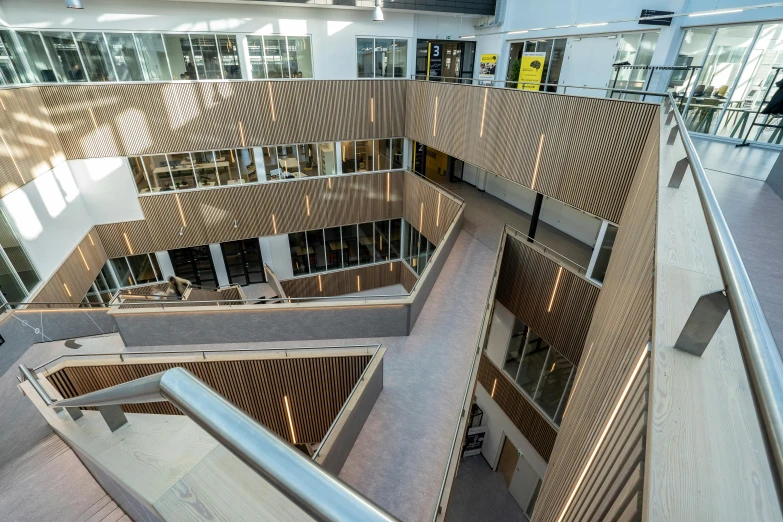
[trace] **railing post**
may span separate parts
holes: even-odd
[[[667,145],[673,145],[677,136],[678,132],[680,131],[679,124],[678,124],[673,127],[672,128],[667,139]]]
[[[686,322],[673,348],[701,357],[715,333],[725,317],[729,309],[729,303],[724,291],[720,290],[712,293],[702,295],[698,300]]]
[[[668,188],[679,188],[684,177],[685,172],[689,166],[689,162],[687,156],[678,161],[675,165],[672,175],[668,184]]]
[[[99,406],[98,410],[109,428],[113,432],[129,422],[127,418],[119,405],[110,405],[108,406]]]

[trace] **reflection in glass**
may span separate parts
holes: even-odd
[[[240,174],[240,180],[244,183],[253,183],[258,182],[258,176],[257,167],[255,161],[255,154],[253,149],[236,149],[238,167]]]
[[[289,233],[289,242],[293,271],[293,275],[300,275],[309,273],[309,249],[307,248],[305,232]]]
[[[75,33],[75,39],[81,53],[86,71],[87,77],[90,81],[99,82],[116,81],[116,77],[111,63],[111,59],[102,33]]]
[[[266,36],[263,38],[267,73],[269,78],[289,78],[290,74],[286,46],[286,40],[284,36],[277,37],[273,36]]]
[[[342,241],[340,233],[340,227],[324,229],[324,234],[326,246],[327,260],[327,265],[329,270],[339,269],[343,267],[342,259],[344,252],[348,245]],[[344,254],[347,258],[347,253]]]
[[[86,76],[84,71],[82,70],[81,63],[77,49],[71,33],[63,32],[53,32],[55,33],[42,32],[41,35],[54,67],[55,73],[60,81],[71,82],[75,82],[86,81]]]
[[[372,78],[375,76],[373,64],[374,64],[374,54],[375,48],[374,39],[370,38],[359,38],[357,41],[357,74],[359,78]]]
[[[154,282],[158,280],[158,273],[155,268],[154,268],[149,254],[142,254],[138,255],[130,256],[126,258],[134,278],[137,284],[144,284]]]
[[[357,172],[373,171],[373,160],[372,141],[357,141],[355,143]]]
[[[515,381],[519,368],[522,358],[526,340],[528,328],[522,321],[515,317],[514,323],[509,341],[506,357],[503,368],[506,373]]]
[[[26,32],[18,31],[17,35],[22,45],[23,51],[30,67],[37,78],[37,82],[56,82],[57,78],[52,67],[40,36],[37,32]]]
[[[193,49],[195,64],[199,79],[222,79],[222,74],[218,54],[216,39],[215,34],[191,34],[190,39]]]
[[[16,45],[13,40],[11,30],[0,30],[0,73],[4,82],[8,84],[27,83],[32,83],[35,79],[29,78]]]
[[[324,176],[329,176],[337,174],[336,167],[336,157],[333,142],[319,143],[318,148],[320,174]]]
[[[304,144],[296,146],[299,165],[299,169],[302,175],[309,177],[314,176],[318,176],[318,168],[316,147],[315,144]]]
[[[312,52],[309,37],[289,37],[287,45],[290,65],[291,78],[313,78],[312,65]]]
[[[197,188],[192,160],[189,153],[182,153],[178,154],[170,154],[167,156],[170,170],[175,186],[177,190],[185,190]]]
[[[325,271],[327,267],[326,262],[326,246],[324,240],[323,230],[319,229],[320,230],[308,231],[307,234],[307,239],[308,249],[310,253],[310,273]]]
[[[195,62],[189,37],[186,35],[180,35],[168,34],[163,36],[168,57],[172,76],[174,80],[196,80],[197,76],[195,66]]]
[[[359,248],[358,237],[358,229],[357,225],[341,226],[342,240],[344,244],[343,255],[343,267],[357,266],[359,263],[359,258],[358,254]]]
[[[590,277],[596,281],[603,282],[606,272],[618,230],[617,226],[610,224],[608,224],[592,272]]]
[[[0,243],[13,268],[16,272],[29,292],[41,281],[31,261],[12,229],[4,213],[0,213]],[[16,300],[21,302],[21,299]]]
[[[375,162],[374,170],[387,170],[391,168],[391,140],[383,139],[374,140],[375,154],[374,152]]]
[[[135,36],[143,68],[146,73],[146,81],[160,81],[172,79],[161,34],[151,33],[136,33]]]
[[[375,40],[375,77],[380,78],[393,77],[393,64],[392,47],[394,40],[377,38]]]
[[[392,219],[390,223],[390,259],[399,259],[401,255],[401,241],[402,221],[399,219]]]
[[[251,65],[251,79],[263,79],[267,78],[265,62],[264,61],[264,51],[262,37],[260,36],[247,36],[247,41],[250,65]]]
[[[418,253],[417,272],[420,276],[423,273],[427,263],[428,258],[427,256],[429,243],[426,237],[420,232],[419,237]]]
[[[150,185],[145,171],[142,157],[129,157],[128,159],[133,177],[139,194],[150,192]]]
[[[342,156],[342,174],[352,173],[356,172],[355,149],[355,142],[351,141],[346,142],[341,142]]]
[[[374,242],[373,238],[374,232],[374,227],[373,223],[363,223],[358,225],[359,233],[359,250],[360,258],[359,260],[360,264],[368,264],[374,262]]]
[[[132,286],[136,284],[131,274],[130,268],[125,258],[125,257],[108,260],[112,265],[113,270],[119,280],[119,284],[123,287]]]
[[[200,187],[218,186],[220,184],[217,175],[215,161],[215,156],[213,151],[204,151],[202,152],[195,152],[191,154],[193,158],[195,171],[198,183]]]
[[[404,138],[395,138],[391,140],[392,142],[392,164],[391,168],[398,169],[403,167],[403,158],[404,142]]]
[[[133,35],[129,33],[104,33],[109,46],[109,50],[113,61],[117,77],[119,81],[144,81],[135,46]]]
[[[264,147],[263,149],[265,170],[270,180],[276,180],[281,179],[282,171],[278,164],[277,150],[276,147]]]
[[[550,418],[554,418],[559,406],[573,369],[573,365],[555,350],[552,348],[539,385],[534,400],[544,411]]]
[[[389,250],[390,246],[389,241],[389,221],[387,220],[375,222],[374,250],[375,262],[385,261],[389,260]]]
[[[405,78],[407,75],[407,57],[408,39],[395,39],[393,45],[392,53],[393,67],[394,72],[393,75],[394,78]]]
[[[546,365],[548,356],[549,347],[548,343],[541,338],[534,331],[529,331],[527,342],[522,362],[517,377],[517,382],[529,396],[534,397],[540,378],[542,370]]]
[[[236,40],[235,35],[217,35],[219,49],[223,70],[223,77],[226,79],[241,79],[242,77]]]
[[[150,156],[143,156],[142,160],[146,169],[147,177],[151,186],[151,191],[154,192],[173,190],[173,183],[169,169],[167,159],[165,155],[152,155]]]

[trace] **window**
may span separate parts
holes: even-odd
[[[519,78],[522,53],[533,52],[545,52],[541,83],[558,84],[561,72],[567,39],[561,38],[559,39],[535,40],[510,43],[509,62],[506,79],[510,82],[516,82]],[[556,92],[556,85],[540,86],[538,90],[552,92]],[[515,88],[519,86],[515,83],[507,83],[506,87]]]
[[[359,265],[375,263],[374,254],[374,227],[373,223],[364,223],[358,225],[359,237]]]
[[[0,77],[5,84],[32,83],[34,80],[29,77],[16,44],[13,39],[13,33],[8,30],[0,30]]]
[[[348,267],[357,266],[359,263],[359,258],[358,254],[359,250],[358,233],[358,226],[356,225],[341,226],[341,230],[343,245],[343,267]]]
[[[408,40],[392,38],[357,38],[357,78],[405,78],[407,74],[407,58]]]
[[[553,348],[542,338],[516,317],[508,344],[503,370],[545,415],[556,424],[560,424],[570,393],[576,369],[574,365]]]
[[[0,275],[0,290],[11,292],[15,292],[13,284],[9,284],[8,289],[2,281],[11,282],[11,277],[14,273],[21,284],[19,288],[23,293],[19,299],[13,299],[16,301],[21,301],[25,294],[29,293],[40,282],[40,278],[24,248],[21,245],[4,214],[0,212],[0,245],[11,267],[5,267],[0,271],[5,275]]]
[[[617,226],[607,223],[603,238],[590,274],[589,277],[597,281],[602,283],[607,269],[611,254],[618,230]]]
[[[634,67],[642,67],[650,65],[659,35],[659,32],[643,32],[641,33],[629,33],[621,35],[614,61],[615,64],[626,63]],[[618,89],[635,90],[645,90],[649,71],[644,68],[637,68],[625,67],[613,69],[610,85]],[[631,95],[627,93],[613,93],[612,97],[624,99],[639,99],[640,95]]]
[[[286,49],[286,37],[282,36],[278,37],[266,36],[263,38],[264,46],[264,54],[268,78],[289,78],[289,67]]]
[[[58,81],[39,33],[35,32],[18,32],[17,35],[21,43],[25,56],[37,82],[56,82]]]
[[[293,270],[293,274],[296,275],[308,274],[310,272],[309,263],[310,252],[307,246],[306,234],[303,232],[289,234],[289,243]]]
[[[106,264],[110,263],[113,270],[118,279],[119,286],[124,287],[133,286],[163,281],[162,273],[158,264],[156,254],[150,253],[112,259]],[[102,270],[103,277],[106,278],[110,272],[106,265]],[[95,282],[98,283],[101,277],[100,273]],[[103,283],[99,285],[99,290],[104,291],[100,288]],[[108,278],[105,283],[109,283]]]
[[[406,221],[404,227],[403,259],[417,276],[422,274],[430,257],[434,254],[437,245],[432,243],[412,225]]]
[[[144,79],[133,37],[131,33],[104,33],[108,44],[111,57],[119,81],[144,81]]]
[[[185,153],[179,154],[171,154],[167,155],[167,161],[176,190],[185,190],[197,188],[197,185],[195,176],[193,163],[190,154]]]
[[[195,61],[189,36],[187,35],[173,35],[169,34],[163,36],[166,50],[173,79],[182,80],[196,80],[197,76],[195,66]]]
[[[77,49],[76,44],[71,33],[63,32],[42,32],[41,36],[44,42],[44,45],[54,68],[55,74],[59,81],[70,82],[86,81],[85,73],[81,65],[81,61]]]
[[[313,78],[312,63],[312,54],[309,37],[287,37],[288,59],[290,66],[291,78]]]
[[[106,42],[102,33],[74,33],[75,39],[84,63],[86,76],[89,81],[97,82],[116,81],[116,77],[114,71]]]
[[[241,79],[242,77],[237,46],[236,37],[232,35],[217,35],[220,56],[223,72],[223,78],[228,79]]]
[[[156,81],[171,80],[172,78],[168,63],[166,50],[163,39],[161,34],[147,33],[135,33],[135,37],[142,66],[145,75],[145,79],[149,81]]]
[[[390,223],[390,259],[401,259],[401,249],[402,219],[392,219]]]
[[[390,259],[389,248],[390,248],[389,239],[389,221],[380,221],[375,223],[374,240],[374,257],[376,262],[387,261]]]
[[[312,273],[324,271],[327,269],[325,244],[323,230],[319,229],[320,230],[308,231],[306,234],[307,244],[310,255],[310,272]]]

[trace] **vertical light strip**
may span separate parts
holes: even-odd
[[[63,285],[66,291],[68,296],[71,297],[72,297],[72,295],[68,287],[64,282]]]
[[[328,187],[331,191],[332,187],[332,179],[330,178],[328,178]]]
[[[493,384],[491,394],[491,398],[494,398],[495,393],[496,389],[497,382],[497,378],[495,378]]]
[[[90,270],[90,268],[88,264],[80,246],[78,246],[77,249],[82,259],[85,266],[88,271]]]
[[[553,290],[548,307],[547,312],[551,312],[552,307],[554,302],[560,279],[562,274],[563,268],[559,266],[558,272]]]
[[[274,234],[276,235],[278,234],[275,216],[274,214],[271,214],[271,218],[273,227]]]
[[[535,190],[535,185],[539,168],[544,138],[544,134],[541,134],[538,149],[533,175],[531,186],[531,189]]]
[[[181,218],[181,222],[183,227],[187,227],[187,224],[184,215],[183,209],[178,194],[175,194],[175,200],[177,204],[179,212]]]
[[[1,95],[0,98],[0,106],[2,106],[2,108],[5,112],[7,110],[5,105],[3,101]]]
[[[293,445],[297,443],[293,424],[292,420],[292,416],[289,404],[289,400],[287,396],[284,396],[284,403],[288,420]]]
[[[0,136],[3,142],[9,157],[10,157],[17,171],[17,172],[21,179],[23,186],[26,182],[23,176],[7,143],[1,131]]]
[[[437,136],[436,135],[437,126],[438,106],[438,97],[436,96],[435,100],[434,111],[433,132],[433,137]]]
[[[389,202],[390,200],[390,172],[387,172],[387,178],[386,197],[386,201]]]
[[[631,387],[637,376],[641,367],[647,356],[647,346],[645,345],[641,355],[617,403],[586,464],[565,505],[558,518],[558,522],[562,522],[563,519],[575,497],[585,477],[590,469],[595,458],[612,426],[619,411],[629,392]]]
[[[361,291],[361,286],[360,277],[361,276],[357,275],[357,291]]]
[[[305,196],[306,202],[306,210],[307,216],[310,216],[311,212],[310,211],[310,204],[309,195],[307,195]]]
[[[245,137],[244,132],[243,125],[241,120],[238,120],[238,126],[240,134],[240,138],[242,147],[245,147],[246,145]],[[232,156],[233,158],[233,153]]]
[[[94,247],[94,242],[91,236],[91,234],[88,234],[88,238],[92,246],[93,245]]]
[[[274,99],[272,91],[271,82],[267,82],[268,87],[269,99],[271,113],[271,117],[273,122],[276,121],[276,116],[274,103]]]
[[[421,230],[423,226],[423,208],[424,206],[422,201],[420,204],[420,219],[419,226],[420,230],[419,231],[421,234]]]
[[[393,272],[394,263],[390,263],[389,265],[390,269],[390,272]]]
[[[485,91],[481,121],[480,130],[480,137],[483,137],[484,125],[487,100],[488,92],[489,91],[488,87]]]
[[[323,292],[322,285],[322,280],[321,275],[318,275],[318,278],[319,292]]]
[[[130,254],[133,255],[134,253],[133,249],[126,233],[124,232],[123,231],[123,236],[127,247]]]
[[[88,111],[93,124],[96,131],[98,130],[98,125],[93,113],[92,108],[88,107]]]
[[[436,216],[436,227],[439,227],[439,223],[441,204],[441,196],[442,196],[439,192],[438,196],[438,200]]]
[[[374,97],[371,97],[370,102],[370,115],[371,123],[374,123]]]

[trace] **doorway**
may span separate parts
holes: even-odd
[[[498,461],[496,471],[502,474],[505,483],[510,493],[529,520],[532,519],[534,509],[542,482],[537,473],[508,438],[504,436],[504,440]]]
[[[265,275],[259,241],[257,238],[221,243],[221,249],[226,268],[229,283],[244,286],[255,283],[261,283],[265,282]]]
[[[616,35],[580,38],[569,38],[566,48],[565,58],[560,79],[562,85],[593,87],[607,87],[612,76],[614,59],[617,53],[618,39]],[[606,91],[597,89],[581,89],[568,87],[564,93],[571,95],[598,97],[606,96]]]
[[[195,285],[212,288],[218,288],[217,277],[208,244],[194,247],[172,250],[169,253],[174,271],[177,276],[188,280]]]

